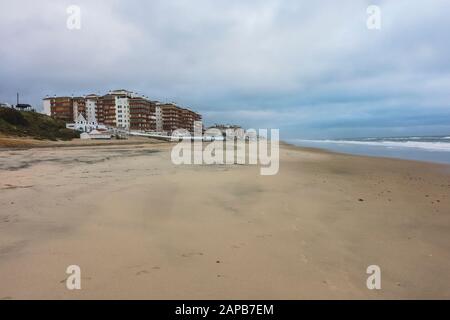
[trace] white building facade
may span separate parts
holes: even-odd
[[[162,110],[161,106],[159,106],[157,105],[155,109],[156,127],[156,132],[163,132],[163,121]]]
[[[103,125],[99,125],[96,121],[91,123],[86,120],[84,116],[80,113],[79,113],[74,123],[68,123],[66,124],[66,128],[83,132],[85,132],[89,133],[98,129],[105,130],[107,130],[107,127]]]
[[[43,114],[50,116],[51,116],[51,98],[47,97],[43,99]]]
[[[86,98],[85,107],[86,105],[86,119],[89,124],[96,124],[98,123],[96,114],[97,110],[97,108],[98,96],[94,95],[87,95]]]
[[[123,96],[119,96],[115,97],[116,119],[116,123],[118,128],[123,128],[121,129],[129,130],[130,124],[130,107],[129,103],[128,96],[122,97]]]

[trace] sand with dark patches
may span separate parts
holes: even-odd
[[[170,144],[154,144],[11,150],[0,151],[0,299],[45,298],[68,299],[118,298],[157,299],[303,299],[307,298],[342,299],[450,298],[450,166],[407,161],[350,156],[282,146],[279,175],[260,176],[258,167],[246,165],[212,166],[174,166],[170,160]],[[65,288],[66,267],[73,264],[80,265],[82,272],[82,291],[70,291]],[[366,267],[375,264],[382,269],[382,290],[371,291],[366,288]]]

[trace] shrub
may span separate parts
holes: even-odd
[[[0,118],[1,118],[8,123],[15,126],[26,126],[29,124],[28,122],[20,112],[14,109],[10,108],[0,108]]]
[[[28,136],[37,139],[45,139],[54,141],[59,139],[66,140],[70,140],[74,138],[79,138],[80,133],[66,128],[64,122],[60,120],[57,120],[45,115],[33,112],[25,111],[18,111],[13,109],[0,107],[0,133],[15,136]]]

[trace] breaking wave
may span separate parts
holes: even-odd
[[[382,141],[365,140],[313,140],[295,139],[295,141],[300,142],[325,143],[340,144],[359,145],[374,146],[390,148],[409,148],[422,149],[430,151],[443,151],[450,152],[450,142],[424,141],[416,141],[420,139],[402,140],[396,140],[398,141],[390,140],[380,140]],[[443,139],[450,139],[450,137],[444,137]]]

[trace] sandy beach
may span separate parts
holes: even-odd
[[[409,161],[346,155],[282,145],[280,151],[280,170],[276,176],[261,176],[257,165],[173,165],[170,160],[171,143],[152,142],[148,143],[54,146],[24,149],[5,149],[0,152],[0,299],[340,299],[386,299],[450,298],[450,166]],[[73,264],[81,266],[83,289],[70,291],[66,287],[66,267]],[[367,290],[366,267],[379,264],[382,274],[382,290]]]

